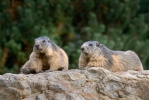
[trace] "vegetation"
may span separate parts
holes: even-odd
[[[66,51],[69,57],[70,65],[69,63],[69,68],[78,68],[78,61],[80,53],[80,47],[85,41],[92,40],[96,40],[102,43],[111,49],[116,50],[132,50],[136,52],[139,56],[142,62],[145,69],[149,69],[149,25],[149,2],[146,0],[141,1],[137,0],[1,0],[0,3],[0,74],[7,73],[7,72],[18,73],[20,68],[28,59],[33,47],[34,39],[40,36],[47,36]]]

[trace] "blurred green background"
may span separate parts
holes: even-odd
[[[78,61],[80,54],[80,47],[85,41],[92,40],[96,40],[102,43],[111,49],[116,50],[132,50],[136,52],[139,56],[142,62],[145,69],[149,69],[149,7],[149,0],[0,0],[0,75],[8,72],[13,73],[19,73],[20,68],[28,59],[33,47],[34,39],[40,36],[47,36],[57,44],[65,50],[69,57],[69,69],[78,68]]]

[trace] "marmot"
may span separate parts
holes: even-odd
[[[133,70],[139,71],[143,70],[143,67],[141,62],[139,58],[136,53],[130,50],[126,51],[114,51],[109,49],[105,46],[99,42],[97,41],[87,41],[89,42],[85,42],[81,47],[81,52],[82,50],[79,60],[79,69],[85,69],[91,67],[102,67],[109,70],[110,71],[114,72],[118,71],[122,71]]]
[[[20,71],[22,73],[27,74],[32,73],[36,73],[41,72],[47,70],[52,71],[63,70],[67,70],[68,68],[68,59],[67,55],[64,51],[63,49],[62,49],[53,42],[47,37],[46,36],[42,36],[36,39],[35,40],[34,46],[33,47],[33,51],[30,56],[29,60],[23,65]]]

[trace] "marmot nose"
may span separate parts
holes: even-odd
[[[81,48],[82,51],[84,51],[84,48]]]
[[[39,45],[35,45],[37,49],[39,46]]]

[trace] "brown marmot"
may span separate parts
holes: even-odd
[[[89,42],[85,42],[81,47],[82,52],[81,53],[79,60],[79,69],[85,69],[91,67],[102,67],[109,70],[114,72],[119,71],[134,70],[138,71],[143,70],[143,67],[141,62],[139,58],[136,53],[130,50],[126,51],[114,51],[109,49],[105,46],[99,42],[97,41],[87,41]]]
[[[62,49],[53,42],[47,37],[46,36],[42,36],[40,37],[36,39],[35,38],[34,48],[33,46],[33,51],[30,56],[29,60],[23,65],[20,71],[22,73],[27,74],[32,73],[36,73],[41,72],[47,70],[52,71],[63,70],[67,70],[68,68],[68,59],[67,55],[64,51],[63,49]]]

